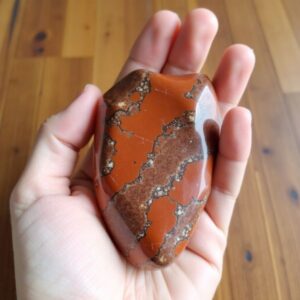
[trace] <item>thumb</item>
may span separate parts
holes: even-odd
[[[66,109],[48,118],[40,128],[32,154],[11,196],[12,203],[18,211],[23,211],[36,200],[44,196],[55,195],[69,195],[70,191],[69,187],[70,177],[75,167],[79,151],[89,140],[93,133],[98,101],[102,99],[100,90],[95,85],[87,85],[79,97],[72,102]]]

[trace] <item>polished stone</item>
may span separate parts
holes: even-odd
[[[181,76],[164,75],[143,70],[137,70],[128,75],[109,90],[104,96],[105,102],[100,108],[95,139],[95,186],[100,208],[105,222],[113,240],[124,257],[136,267],[158,267],[168,265],[185,249],[192,234],[200,214],[204,207],[210,193],[214,160],[217,149],[221,120],[214,90],[209,80],[205,75],[193,74]]]

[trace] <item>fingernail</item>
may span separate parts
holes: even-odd
[[[249,109],[245,110],[247,111],[248,118],[250,122],[251,124],[252,122],[252,114],[250,110]]]
[[[89,88],[91,84],[86,84],[83,90],[83,92],[86,92]]]
[[[82,93],[87,93],[85,92],[89,91],[89,94],[99,98],[103,95],[102,94],[99,88],[94,84],[89,83],[85,85],[83,90]],[[93,98],[92,96],[91,99]]]
[[[92,87],[94,87],[94,85],[90,83],[86,84],[83,91],[85,92]]]

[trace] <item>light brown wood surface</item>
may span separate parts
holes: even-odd
[[[257,66],[241,105],[249,107],[253,113],[253,149],[243,187],[235,211],[225,258],[223,279],[214,299],[220,300],[277,299],[300,299],[300,100],[300,0],[120,0],[0,0],[0,299],[15,299],[13,263],[8,202],[10,192],[25,164],[39,126],[48,116],[64,108],[81,90],[86,83],[96,83],[104,91],[112,85],[136,36],[148,18],[158,9],[172,9],[182,17],[193,7],[206,7],[214,11],[219,18],[220,29],[203,71],[212,76],[224,48],[233,43],[245,43],[254,49],[257,57]],[[47,35],[39,39],[38,32],[43,32]]]

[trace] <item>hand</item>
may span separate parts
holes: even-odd
[[[187,248],[172,265],[160,270],[150,271],[139,270],[126,263],[113,244],[103,225],[94,194],[91,161],[91,155],[88,156],[79,172],[72,177],[79,150],[87,143],[94,131],[96,109],[102,97],[97,87],[88,84],[81,95],[63,111],[49,118],[41,128],[31,157],[11,196],[11,209],[17,289],[19,299],[185,299],[212,299],[221,277],[223,257],[227,239],[228,229],[236,199],[239,193],[251,146],[251,115],[247,109],[237,106],[246,86],[253,68],[255,59],[252,50],[242,45],[234,45],[225,50],[213,80],[224,119],[213,181],[212,191],[205,210],[201,215],[193,236]],[[120,74],[120,79],[134,69],[144,68],[163,73],[178,74],[197,72],[204,63],[217,30],[217,19],[209,10],[197,9],[190,12],[182,25],[176,14],[166,11],[157,12],[147,24],[137,40]]]

